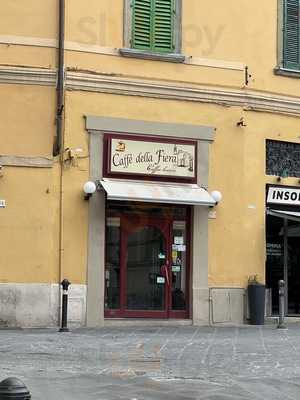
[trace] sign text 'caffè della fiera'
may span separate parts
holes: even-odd
[[[116,174],[133,174],[159,176],[169,176],[187,179],[194,179],[196,176],[195,166],[196,148],[196,143],[192,142],[175,142],[160,141],[154,138],[153,141],[135,140],[117,137],[119,138],[111,138],[109,143],[110,147],[109,173]]]

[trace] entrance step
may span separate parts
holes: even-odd
[[[131,319],[113,318],[109,319],[107,317],[104,321],[104,326],[107,327],[117,327],[146,326],[169,326],[173,327],[180,326],[191,326],[192,324],[192,320],[190,319],[170,319],[166,320],[160,319]]]
[[[285,317],[284,319],[286,324],[299,323],[300,323],[300,314],[299,316],[295,316]],[[273,316],[271,317],[265,317],[265,324],[278,324],[278,321],[279,317],[277,316]]]

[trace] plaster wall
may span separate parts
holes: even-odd
[[[55,131],[55,89],[50,87],[10,84],[0,84],[0,95],[1,111],[2,117],[0,121],[1,155],[32,156],[42,156],[52,158],[52,149]]]
[[[64,164],[63,187],[63,259],[61,276],[66,277],[74,284],[85,284],[87,279],[88,203],[83,201],[82,185],[90,177],[89,158],[89,136],[85,128],[84,115],[140,119],[156,122],[169,122],[182,124],[187,123],[217,127],[215,141],[211,146],[209,163],[211,167],[208,185],[210,190],[217,188],[223,193],[224,199],[216,209],[216,219],[208,219],[209,233],[209,263],[208,286],[245,288],[248,276],[258,273],[261,280],[264,279],[265,242],[264,235],[264,207],[265,183],[275,183],[275,177],[265,177],[265,138],[296,141],[297,137],[297,118],[278,115],[248,112],[236,107],[228,107],[173,101],[159,100],[74,91],[66,93],[66,122],[65,147],[78,151],[75,160],[67,160]],[[56,283],[60,278],[58,268],[58,256],[59,168],[55,163],[53,168],[41,169],[6,167],[4,175],[0,180],[1,194],[7,201],[7,209],[0,209],[2,216],[1,221],[4,240],[4,250],[1,254],[1,282]],[[49,154],[48,137],[45,143],[41,144],[37,153]],[[237,127],[236,123],[242,115],[247,127]],[[204,287],[205,292],[197,294],[208,302],[208,291]],[[297,185],[297,179],[286,179],[286,184]],[[31,125],[23,128],[29,137],[32,132]],[[32,150],[38,142],[34,135],[31,140]],[[3,268],[10,259],[10,269]],[[10,246],[13,239],[14,247]]]
[[[52,69],[56,68],[56,52],[53,48],[41,47],[26,45],[14,45],[0,44],[0,57],[1,61],[0,66],[2,65],[6,67],[9,66],[17,67],[20,66],[28,66],[36,68]]]
[[[32,84],[0,84],[0,95],[2,118],[0,122],[1,156],[26,157],[41,157],[53,163],[46,168],[32,168],[14,165],[4,166],[0,180],[0,197],[7,200],[7,208],[0,209],[1,223],[0,282],[16,284],[57,284],[62,277],[66,277],[75,285],[86,285],[88,275],[89,209],[88,203],[83,201],[82,184],[91,177],[89,138],[85,125],[84,115],[90,115],[168,123],[203,125],[216,127],[215,141],[211,146],[209,159],[210,171],[208,182],[204,182],[210,190],[217,189],[223,193],[223,200],[216,209],[216,219],[208,219],[209,239],[207,284],[195,283],[195,295],[201,303],[208,305],[200,309],[196,319],[200,323],[208,318],[209,287],[229,289],[246,287],[248,275],[258,274],[260,279],[264,281],[265,247],[265,184],[276,182],[276,177],[265,176],[265,142],[266,138],[299,142],[298,118],[291,115],[250,111],[243,106],[226,106],[220,101],[210,105],[207,100],[180,101],[163,99],[158,95],[150,97],[109,94],[109,89],[101,88],[102,92],[67,90],[65,97],[65,149],[72,149],[72,157],[65,151],[62,182],[58,160],[51,157],[55,125],[55,76],[47,87],[37,80]],[[278,64],[277,25],[278,13],[276,0],[261,2],[257,0],[252,2],[228,0],[225,7],[215,7],[203,0],[183,0],[183,31],[182,50],[187,57],[185,65],[120,57],[117,49],[123,46],[123,0],[92,0],[87,3],[69,2],[66,11],[66,67],[78,73],[84,72],[93,77],[96,72],[107,78],[116,77],[132,82],[138,79],[153,83],[189,89],[191,96],[195,88],[214,89],[223,94],[230,89],[253,93],[295,96],[295,102],[299,102],[300,80],[274,75],[273,69]],[[28,0],[23,6],[20,2],[7,2],[2,5],[0,32],[0,69],[17,67],[22,70],[31,67],[51,71],[56,68],[57,2]],[[62,227],[59,231],[60,190],[62,191]],[[298,186],[298,178],[285,178],[284,184]],[[93,307],[90,315],[94,321],[103,309]],[[251,75],[248,86],[244,85],[246,64]],[[223,292],[215,298],[216,304],[223,304]],[[103,198],[94,203],[95,208],[103,205]],[[236,126],[243,116],[245,126]],[[61,257],[61,271],[58,256],[60,251]],[[60,233],[62,238],[61,249],[59,242]]]
[[[263,113],[247,112],[238,107],[225,107],[190,103],[91,93],[67,92],[67,112],[69,117],[66,122],[67,146],[72,148],[81,147],[88,153],[88,135],[85,129],[84,115],[91,115],[121,118],[144,119],[150,121],[167,122],[178,123],[187,123],[216,127],[216,136],[210,150],[210,173],[208,185],[209,190],[218,189],[223,193],[223,200],[216,209],[216,219],[209,219],[209,270],[208,281],[210,286],[231,287],[245,287],[249,275],[258,274],[261,280],[264,280],[265,244],[264,218],[265,210],[265,183],[275,183],[276,178],[265,176],[265,138],[295,141],[297,137],[297,118]],[[73,246],[77,253],[87,244],[82,240]],[[237,127],[236,123],[243,117],[247,127]],[[70,182],[77,182],[72,168],[69,172]],[[297,184],[297,179],[286,179],[287,184]],[[71,235],[72,225],[66,228]],[[86,171],[85,179],[89,179]]]
[[[55,38],[57,30],[57,22],[58,2],[54,0],[43,0],[42,2],[37,0],[27,0],[26,2],[14,1],[2,3],[1,14],[0,35],[11,35],[26,36],[40,38],[40,37],[47,38]]]
[[[114,8],[109,0],[103,0],[102,2],[92,1],[84,7],[74,3],[69,7],[69,21],[74,21],[69,26],[67,33],[67,40],[84,44],[87,48],[94,49],[94,54],[87,55],[77,52],[69,52],[67,56],[67,64],[71,67],[96,70],[101,72],[118,74],[124,76],[135,76],[166,80],[236,87],[243,87],[245,83],[244,70],[233,70],[226,68],[226,62],[232,62],[249,67],[249,83],[248,88],[262,91],[295,95],[299,93],[299,81],[274,75],[273,69],[281,62],[277,40],[278,23],[281,13],[277,0],[267,1],[263,3],[257,0],[249,3],[245,0],[240,1],[238,7],[235,0],[226,1],[226,7],[212,7],[210,3],[203,0],[195,0],[183,1],[182,26],[182,52],[194,65],[178,65],[140,60],[130,60],[118,57],[100,55],[100,49],[117,49],[123,46],[123,0],[114,0]],[[196,63],[202,59],[223,62],[225,68],[206,68]]]
[[[52,151],[54,132],[54,89],[45,87],[20,85],[0,85],[1,118],[0,125],[1,148],[0,155],[1,174],[0,179],[0,197],[6,201],[6,208],[0,208],[1,251],[0,256],[0,282],[12,282],[16,283],[29,282],[58,282],[58,227],[59,205],[59,165],[52,157]]]
[[[50,168],[30,168],[5,166],[3,170],[3,175],[0,179],[0,198],[6,200],[6,208],[0,208],[1,249],[0,256],[0,282],[29,283],[36,283],[57,282],[59,278],[58,267],[58,237],[59,195],[58,180],[59,176],[57,166]]]
[[[58,2],[54,0],[45,0],[41,1],[35,0],[29,0],[25,2],[19,1],[10,1],[1,3],[0,30],[0,65],[15,65],[24,66],[28,65],[36,67],[53,68],[56,63],[56,53],[53,48],[56,44],[58,28]],[[21,43],[26,45],[17,45]]]
[[[278,36],[278,21],[281,17],[281,11],[277,0],[267,1],[262,4],[259,0],[250,3],[245,0],[240,1],[238,7],[235,0],[228,0],[225,7],[212,7],[210,3],[203,0],[193,0],[183,1],[182,14],[182,53],[187,57],[185,65],[124,58],[118,55],[118,49],[124,46],[124,4],[123,0],[113,0],[113,7],[111,0],[92,0],[87,3],[73,2],[68,3],[66,9],[66,67],[79,70],[94,71],[132,78],[136,77],[173,82],[187,82],[191,85],[197,84],[223,87],[245,88],[245,66],[249,66],[249,82],[247,89],[298,96],[299,90],[299,80],[274,75],[274,69],[281,61]],[[41,4],[34,0],[30,0],[30,4],[22,5],[21,3],[9,2],[3,5],[2,20],[0,31],[0,56],[3,64],[40,66],[54,68],[56,55],[55,50],[57,36],[58,18],[57,2],[46,0]],[[27,46],[21,46],[22,41]]]

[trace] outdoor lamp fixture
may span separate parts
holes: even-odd
[[[216,190],[211,192],[211,197],[215,200],[216,204],[216,205],[221,201],[223,197],[221,192]]]
[[[83,188],[84,194],[85,192],[84,200],[89,200],[89,199],[96,191],[96,185],[93,181],[89,181],[84,184]]]

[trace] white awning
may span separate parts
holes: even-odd
[[[100,182],[107,194],[107,199],[112,200],[135,201],[161,203],[190,205],[215,206],[216,202],[206,190],[195,184],[176,184],[147,182],[143,181],[142,182],[111,179],[103,179]]]
[[[269,215],[277,217],[300,222],[300,212],[296,212],[288,211],[273,209],[268,209],[267,211],[267,215]]]

